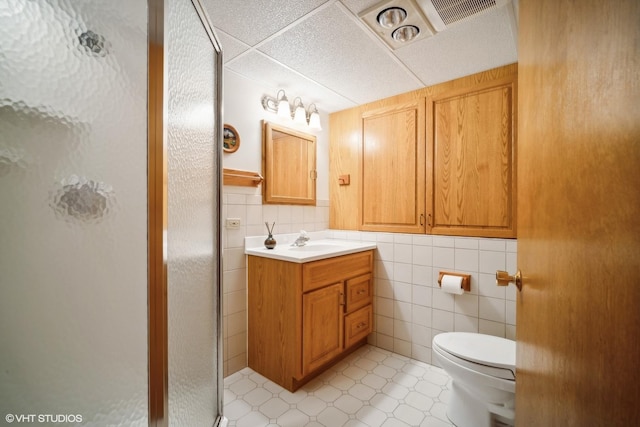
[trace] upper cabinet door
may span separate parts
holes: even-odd
[[[394,104],[376,110],[364,112],[362,116],[362,186],[361,211],[362,217],[361,230],[412,233],[425,233],[425,130],[424,97],[413,102]]]
[[[316,205],[316,136],[304,133],[271,123],[265,122],[263,128],[263,173],[265,179],[263,183],[263,203],[271,204]]]
[[[429,215],[427,231],[435,234],[511,238],[516,236],[516,138],[517,74],[513,76],[479,84],[468,88],[442,92],[427,98],[427,163],[431,165],[428,180],[427,205]]]

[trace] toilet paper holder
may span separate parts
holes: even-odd
[[[457,276],[462,278],[461,288],[466,292],[470,292],[470,279],[471,275],[469,274],[458,273],[454,272],[440,271],[439,274],[438,280],[438,284],[441,288],[442,284],[442,280],[444,275]]]

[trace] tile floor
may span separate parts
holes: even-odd
[[[441,427],[452,426],[445,415],[446,403],[450,393],[450,379],[443,369],[369,345],[361,348],[294,393],[290,392],[248,368],[244,369],[225,378],[224,411],[229,427],[300,427],[304,426],[323,427],[354,427],[358,426],[379,427]]]

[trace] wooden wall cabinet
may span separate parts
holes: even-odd
[[[330,210],[329,225],[336,229],[438,234],[462,236],[516,238],[516,178],[517,64],[510,64],[335,113],[330,115],[330,178],[329,182]],[[350,173],[350,185],[341,184],[339,177]]]
[[[509,238],[516,237],[516,136],[517,76],[513,75],[504,78],[472,85],[466,88],[443,91],[427,98],[427,163],[431,165],[428,181],[427,205],[429,214],[427,231],[432,234]]]
[[[316,205],[316,139],[314,135],[304,133],[264,121],[263,126],[263,142],[262,159],[264,180],[262,184],[263,196],[263,204]]]
[[[394,103],[362,114],[362,167],[361,230],[412,233],[425,233],[425,227],[425,108],[424,99],[412,102]]]
[[[294,391],[306,382],[323,371],[325,367],[339,360],[364,343],[373,326],[372,305],[372,284],[373,250],[301,264],[248,255],[248,364],[252,369],[289,390]]]

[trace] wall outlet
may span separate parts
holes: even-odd
[[[227,218],[225,224],[226,228],[231,229],[237,229],[240,227],[241,223],[241,219],[239,218]]]

